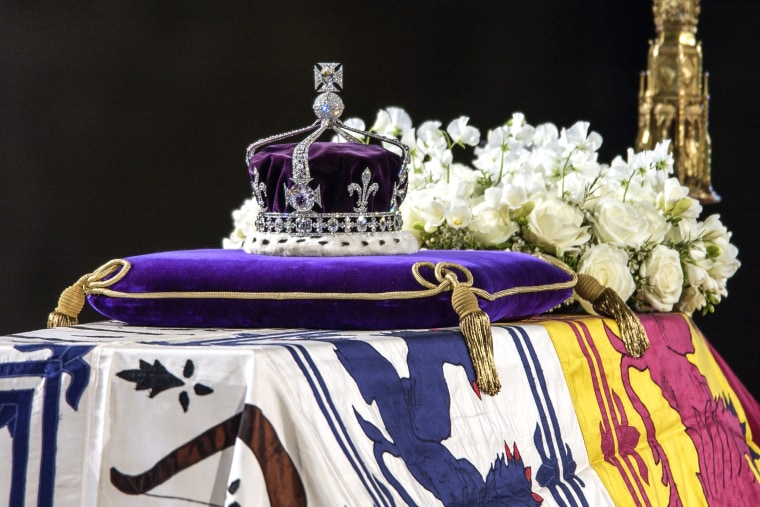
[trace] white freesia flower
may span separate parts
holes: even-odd
[[[590,124],[587,122],[577,122],[568,129],[562,129],[559,142],[570,150],[578,150],[584,152],[594,152],[598,150],[602,143],[602,138],[598,133],[594,132],[589,133],[588,131]]]
[[[447,167],[449,172],[448,177],[455,195],[464,197],[474,196],[479,190],[478,183],[479,175],[468,166],[454,162]]]
[[[472,126],[468,125],[469,117],[462,116],[457,119],[452,121],[447,127],[447,131],[450,136],[453,143],[474,146],[478,144],[480,140],[480,133],[478,129]]]
[[[614,289],[637,308],[660,311],[709,312],[728,294],[727,283],[740,266],[737,248],[731,242],[731,234],[716,214],[699,221],[703,207],[673,175],[673,158],[666,140],[653,149],[639,152],[630,149],[607,165],[599,162],[597,153],[603,139],[584,121],[562,129],[549,122],[533,127],[521,112],[514,113],[504,124],[489,130],[481,144],[480,129],[470,124],[467,115],[454,119],[443,130],[441,121],[426,121],[415,127],[404,109],[390,107],[379,111],[370,131],[398,139],[410,149],[407,197],[401,207],[404,226],[427,248],[505,249],[533,253],[539,251],[556,257]],[[258,207],[252,198],[233,213],[234,231],[222,241],[225,248],[239,248],[254,231]],[[363,130],[364,122],[351,118],[343,123]]]
[[[683,291],[679,302],[677,308],[680,311],[690,315],[695,311],[700,309],[706,306],[707,301],[704,293],[692,286],[687,286]]]
[[[582,255],[578,263],[577,272],[593,276],[599,283],[614,290],[624,301],[631,297],[636,287],[633,277],[628,268],[628,256],[624,250],[608,244],[599,244],[591,247]],[[591,303],[577,296],[578,301],[588,313],[595,314]]]
[[[701,206],[698,201],[688,196],[688,187],[683,186],[677,178],[668,178],[663,185],[663,190],[657,195],[656,200],[658,208],[666,214],[666,216],[677,218],[684,218],[694,220],[698,217],[702,210]]]
[[[444,132],[440,130],[441,123],[437,121],[427,121],[422,124],[416,129],[417,139],[416,146],[425,154],[435,156],[439,153],[448,149],[447,141]]]
[[[661,171],[665,176],[672,174],[674,169],[674,158],[669,148],[671,141],[667,139],[657,143],[654,149],[650,153],[650,163],[655,167],[657,171]]]
[[[650,253],[648,257],[641,267],[640,274],[646,281],[642,290],[645,301],[655,310],[665,312],[671,311],[674,305],[680,300],[684,277],[683,270],[678,252],[659,243]]]
[[[533,141],[536,146],[543,147],[553,151],[552,149],[557,143],[559,139],[559,131],[555,125],[550,123],[546,123],[536,127],[533,136]]]
[[[366,130],[364,121],[359,118],[349,118],[342,122],[346,126],[358,130]],[[346,134],[352,137],[361,142],[365,142],[367,138],[360,134],[353,132],[349,131],[345,131]],[[336,142],[340,143],[345,142],[350,142],[342,136],[334,135],[331,142]]]
[[[735,245],[729,243],[727,238],[721,238],[708,246],[708,251],[712,256],[712,264],[708,270],[711,276],[721,283],[725,283],[725,280],[733,276],[741,265],[737,258],[738,250]]]
[[[536,128],[528,124],[524,114],[519,112],[515,112],[507,123],[508,128],[511,136],[518,142],[526,144],[531,143]]]
[[[526,188],[518,184],[507,184],[502,188],[501,197],[501,201],[511,209],[520,209],[528,203],[528,192]],[[487,189],[486,192],[487,192],[493,189]]]
[[[460,229],[466,227],[470,224],[472,216],[472,211],[468,202],[467,199],[461,196],[455,196],[448,204],[445,211],[444,216],[447,224],[456,229]]]
[[[685,269],[684,272],[688,286],[696,290],[704,295],[709,292],[713,285],[713,282],[706,269],[698,264],[691,262],[684,262]],[[702,306],[698,306],[694,309],[700,309]],[[703,296],[703,305],[706,300]]]
[[[372,131],[385,136],[394,137],[401,137],[412,128],[412,120],[406,111],[401,108],[395,107],[387,107],[389,108],[379,110],[374,123],[371,129]]]
[[[716,214],[712,214],[707,217],[704,222],[701,223],[699,229],[699,236],[704,241],[716,241],[730,238],[730,234],[725,226],[720,221],[720,216]]]

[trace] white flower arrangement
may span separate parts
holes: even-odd
[[[608,165],[599,163],[596,156],[603,139],[583,121],[560,130],[551,122],[533,127],[517,112],[503,125],[489,131],[483,144],[480,133],[465,116],[455,119],[444,129],[439,121],[426,121],[415,128],[408,114],[401,108],[380,109],[371,131],[397,138],[410,147],[409,191],[402,207],[405,228],[414,233],[423,249],[499,249],[531,253],[540,252],[557,257],[578,272],[592,275],[602,284],[612,288],[638,310],[710,313],[727,293],[726,282],[740,266],[737,248],[730,242],[731,234],[715,214],[700,222],[701,205],[673,175],[673,159],[667,142],[658,144],[653,151],[636,152],[629,148],[626,158],[618,156]],[[224,241],[224,248],[238,248],[253,230],[257,207],[252,198],[233,214],[235,230]],[[454,151],[473,151],[469,165],[455,160]],[[352,118],[344,123],[364,131],[364,121]],[[585,301],[578,300],[587,311],[593,312]]]

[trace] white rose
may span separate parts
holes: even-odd
[[[652,250],[640,269],[640,274],[648,280],[644,287],[643,294],[646,301],[653,309],[663,312],[669,312],[680,299],[683,287],[684,275],[678,252],[663,245],[658,245]]]
[[[510,220],[506,211],[494,208],[485,207],[477,210],[472,219],[469,228],[474,234],[474,239],[479,243],[485,246],[498,246],[505,242],[518,231],[519,227],[516,223]]]
[[[593,227],[595,233],[602,242],[621,247],[640,248],[648,238],[648,224],[646,219],[631,205],[612,198],[607,198],[600,201],[594,210]]]
[[[528,226],[526,236],[549,253],[558,257],[565,255],[577,255],[581,246],[588,242],[591,237],[587,226],[582,226],[584,215],[580,210],[562,201],[552,198],[537,201],[533,211],[527,216]]]
[[[662,243],[666,235],[670,231],[671,227],[664,217],[652,203],[644,201],[639,201],[634,204],[635,208],[646,222],[647,226],[646,228],[648,237],[647,241],[659,244]]]
[[[505,242],[514,234],[518,231],[519,227],[514,221],[510,220],[509,213],[509,208],[501,203],[501,193],[499,189],[493,188],[487,188],[481,202],[475,205],[472,210],[473,216],[468,229],[473,232],[475,240],[485,246],[497,246]]]
[[[630,298],[635,289],[635,283],[628,267],[628,256],[624,250],[608,244],[599,244],[591,247],[581,256],[578,265],[577,272],[592,276],[601,284],[612,289],[625,301]],[[588,313],[595,314],[591,303],[577,296],[578,301]]]

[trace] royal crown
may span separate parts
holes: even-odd
[[[409,149],[397,140],[347,126],[339,120],[345,106],[338,94],[343,88],[343,67],[337,63],[320,63],[314,67],[315,88],[319,93],[313,106],[317,119],[311,126],[259,140],[248,147],[246,157],[255,199],[260,209],[255,221],[257,233],[249,239],[244,247],[250,252],[286,255],[345,255],[410,252],[419,249],[410,233],[402,231],[403,224],[400,207],[406,195]],[[327,131],[335,132],[340,142],[316,142]],[[282,144],[285,140],[307,134],[300,142]]]

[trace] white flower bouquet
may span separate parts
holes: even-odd
[[[517,112],[503,125],[489,131],[483,143],[479,129],[469,125],[467,116],[453,120],[444,130],[439,121],[427,121],[415,128],[408,114],[401,108],[380,109],[371,131],[398,138],[411,149],[408,195],[402,207],[405,228],[413,232],[424,249],[500,249],[531,253],[540,252],[557,257],[578,272],[588,274],[615,291],[637,310],[711,312],[727,293],[726,282],[740,266],[735,245],[730,243],[731,234],[715,214],[700,222],[701,206],[673,175],[673,160],[666,141],[652,150],[636,153],[629,148],[626,158],[618,156],[608,165],[599,163],[596,156],[603,139],[583,121],[561,130],[551,123],[532,126]],[[235,229],[224,241],[224,248],[238,248],[253,230],[257,207],[252,198],[233,214]],[[455,160],[454,152],[472,152],[470,164]],[[344,123],[364,130],[364,121],[352,118]],[[593,312],[588,302],[578,299],[587,311]]]

